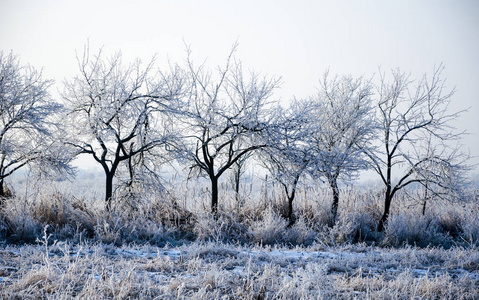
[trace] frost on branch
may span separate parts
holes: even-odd
[[[183,148],[178,152],[182,158],[188,161],[191,167],[191,171],[204,175],[211,180],[211,193],[212,197],[211,206],[212,211],[216,212],[218,204],[218,180],[225,171],[229,169],[241,158],[253,151],[266,146],[264,139],[264,134],[270,121],[271,97],[274,89],[278,87],[280,80],[264,78],[254,73],[247,76],[243,73],[242,64],[234,59],[235,45],[228,58],[224,67],[218,67],[216,73],[208,69],[203,65],[196,66],[191,59],[191,53],[188,49],[188,57],[186,71],[189,82],[188,91],[181,105],[182,109],[177,114],[177,124],[181,129],[183,137]]]
[[[63,107],[51,98],[49,89],[54,82],[42,78],[42,73],[30,66],[22,66],[19,60],[13,53],[7,54],[0,52],[0,165],[0,197],[4,192],[4,179],[23,167],[27,166],[31,168],[36,175],[47,175],[64,174],[71,175],[73,171],[69,166],[71,155],[60,142],[63,132],[58,121],[57,115]]]
[[[314,126],[319,124],[310,118],[312,107],[311,102],[306,101],[294,100],[288,109],[278,107],[275,111],[274,118],[268,130],[267,139],[268,146],[262,149],[260,153],[260,160],[262,164],[282,186],[288,201],[288,206],[287,217],[291,226],[294,222],[293,209],[293,203],[298,185],[306,170],[311,162],[310,150],[307,142],[308,136],[314,130]]]
[[[171,73],[154,72],[154,60],[145,65],[139,59],[128,65],[123,65],[121,52],[108,59],[104,57],[101,50],[94,56],[90,55],[88,47],[86,47],[82,58],[78,58],[79,75],[65,83],[65,91],[64,96],[67,108],[67,116],[71,135],[69,144],[76,148],[78,152],[91,155],[94,159],[104,170],[106,179],[105,190],[105,201],[109,210],[113,191],[113,181],[119,167],[127,168],[132,183],[139,175],[149,173],[144,169],[152,166],[151,160],[163,155],[162,149],[173,144],[176,138],[169,116],[171,110],[169,104],[182,93],[182,84],[183,77],[178,74],[178,68],[172,68]]]
[[[321,83],[319,91],[311,100],[313,107],[310,112],[310,119],[317,123],[308,135],[307,142],[310,148],[311,162],[309,169],[311,176],[318,178],[324,178],[333,191],[333,199],[331,211],[332,224],[336,222],[339,200],[339,193],[338,180],[347,180],[357,175],[359,171],[367,168],[366,159],[364,151],[371,147],[374,130],[374,124],[371,117],[372,109],[371,101],[372,87],[370,82],[361,77],[356,79],[348,76],[330,78],[328,72],[326,72]]]
[[[385,187],[385,201],[384,212],[378,226],[378,231],[382,231],[387,221],[393,196],[400,190],[415,183],[424,187],[428,193],[438,196],[445,195],[445,191],[457,193],[462,172],[467,171],[467,155],[461,152],[459,148],[451,145],[461,137],[462,133],[458,132],[452,127],[451,123],[460,116],[461,111],[451,112],[449,107],[454,91],[445,89],[445,80],[441,78],[442,66],[434,70],[430,79],[425,75],[420,81],[411,81],[408,75],[398,70],[394,70],[389,82],[382,73],[380,82],[376,87],[378,112],[376,117],[377,127],[377,133],[380,138],[380,151],[367,151],[371,166],[379,175]]]

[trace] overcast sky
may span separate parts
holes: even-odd
[[[60,90],[64,78],[73,76],[76,71],[75,51],[81,51],[87,40],[94,49],[103,46],[109,53],[120,49],[126,58],[142,57],[146,61],[157,52],[160,62],[169,59],[174,62],[185,60],[184,40],[199,57],[208,58],[208,62],[214,65],[224,60],[234,42],[239,41],[238,56],[245,66],[268,75],[282,76],[283,86],[277,95],[285,101],[294,97],[305,97],[315,92],[319,79],[328,67],[331,73],[371,76],[378,71],[378,65],[384,71],[399,67],[403,71],[411,72],[413,78],[418,78],[425,73],[430,73],[442,62],[445,67],[443,74],[447,79],[448,88],[456,87],[457,91],[453,99],[453,109],[471,108],[456,125],[460,129],[472,133],[464,139],[465,149],[470,151],[472,155],[479,156],[479,1],[406,0],[396,1],[280,1],[276,0],[218,1],[146,1],[112,1],[90,0],[84,1],[46,0],[31,1],[19,0],[0,0],[0,50],[13,52],[19,55],[22,61],[44,70],[45,77],[55,79]]]

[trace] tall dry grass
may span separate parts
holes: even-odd
[[[111,245],[84,242],[77,244],[55,241],[45,232],[37,245],[19,247],[12,245],[0,249],[0,298],[5,299],[208,299],[392,299],[476,299],[479,295],[479,256],[477,248],[471,249],[457,248],[453,250],[409,247],[398,249],[376,248],[362,244],[330,248],[316,244],[308,248],[295,249],[271,247],[263,248],[217,243],[192,243],[171,249],[147,245],[115,247]]]
[[[86,239],[119,245],[126,243],[179,244],[196,240],[265,245],[283,244],[292,246],[319,243],[330,246],[362,242],[378,245],[399,247],[404,245],[453,247],[458,246],[476,246],[479,242],[479,205],[477,201],[454,203],[431,201],[427,204],[426,214],[422,216],[422,199],[412,196],[419,193],[398,193],[393,201],[389,223],[384,232],[378,233],[375,228],[382,212],[382,191],[379,187],[358,188],[350,186],[341,189],[337,222],[332,227],[330,212],[332,195],[328,188],[312,183],[301,185],[293,205],[295,222],[291,227],[286,219],[286,200],[280,186],[271,181],[256,178],[242,185],[239,202],[229,185],[225,183],[220,184],[219,214],[213,216],[209,211],[209,186],[199,181],[171,181],[165,185],[166,189],[149,189],[143,185],[130,194],[120,190],[116,193],[111,211],[106,211],[100,192],[96,191],[90,181],[85,185],[66,182],[37,181],[23,182],[13,197],[5,198],[0,209],[0,234],[3,241],[33,243],[41,237],[43,228],[48,225],[49,233],[59,240],[70,240],[76,242]]]

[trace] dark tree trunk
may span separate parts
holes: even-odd
[[[113,191],[113,173],[106,173],[106,179],[105,194],[105,198],[107,212],[111,210],[111,203]]]
[[[387,164],[387,168],[386,179],[385,177],[386,184],[385,201],[384,212],[378,224],[377,231],[381,233],[384,229],[388,219],[389,215],[390,206],[393,195],[391,180],[392,168],[392,155],[388,154]],[[386,144],[387,152],[389,152],[388,147]]]
[[[293,226],[295,222],[295,218],[293,216],[293,201],[295,197],[295,191],[294,189],[291,196],[288,196],[288,212],[287,217],[289,221],[288,227],[289,227]]]
[[[289,221],[289,225],[288,226],[290,227],[295,224],[295,220],[293,216],[293,203],[295,196],[296,191],[296,187],[298,180],[299,177],[297,177],[294,182],[292,189],[291,194],[288,193],[288,189],[286,185],[283,187],[285,187],[285,191],[288,199],[288,210],[287,217]]]
[[[4,202],[5,192],[4,184],[4,180],[2,179],[0,179],[0,207],[3,206]]]
[[[4,180],[2,179],[0,179],[0,197],[5,197],[5,193]],[[0,199],[0,203],[1,205],[1,201]]]
[[[422,215],[424,216],[425,214],[427,201],[428,199],[428,186],[427,182],[426,182],[424,194],[424,198],[422,208]]]
[[[211,182],[211,195],[212,199],[211,204],[211,210],[213,214],[216,214],[218,209],[218,178],[215,176],[210,176]]]
[[[284,190],[285,193],[288,200],[288,206],[287,217],[289,221],[289,223],[288,227],[289,227],[293,226],[296,220],[295,219],[293,213],[293,202],[295,198],[296,190],[297,185],[299,180],[300,175],[297,175],[294,180],[291,190],[291,193],[289,193],[289,189],[287,184],[282,183]]]
[[[339,201],[339,189],[338,187],[336,178],[331,178],[330,181],[330,185],[332,189],[333,195],[333,200],[331,210],[332,220],[331,225],[334,226],[336,222],[338,209]]]
[[[382,232],[384,229],[388,219],[389,215],[390,206],[392,198],[391,190],[391,186],[389,185],[388,185],[386,190],[385,199],[385,203],[384,212],[379,222],[377,229],[378,232]]]
[[[128,190],[131,195],[133,193],[133,189],[134,175],[134,170],[133,164],[132,157],[131,155],[128,159],[128,167],[129,175],[130,179],[128,183]],[[131,144],[130,151],[130,152],[133,150],[131,149],[133,144]]]
[[[288,210],[287,217],[290,221],[292,220],[293,212],[293,207],[294,193],[290,198],[288,195]]]
[[[237,204],[241,203],[240,202],[240,172],[241,168],[240,170],[239,166],[237,170],[235,170],[234,179],[234,186],[235,196]]]

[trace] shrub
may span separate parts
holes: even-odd
[[[381,213],[382,193],[372,188],[361,190],[349,187],[342,189],[337,221],[332,227],[330,215],[331,193],[325,188],[303,185],[298,191],[293,207],[295,222],[292,226],[284,217],[284,201],[281,189],[274,185],[266,191],[252,189],[239,206],[234,197],[226,197],[227,190],[220,191],[225,198],[216,216],[205,212],[210,210],[203,201],[206,191],[199,185],[191,187],[173,184],[169,190],[153,191],[139,190],[135,193],[119,193],[112,201],[112,211],[106,212],[104,200],[94,195],[77,197],[81,193],[68,189],[68,183],[43,183],[39,181],[24,191],[26,195],[15,195],[10,198],[4,198],[0,211],[0,236],[12,242],[34,242],[41,237],[42,229],[49,224],[48,233],[55,239],[71,239],[74,243],[86,238],[105,243],[122,244],[126,243],[177,244],[192,240],[236,243],[303,245],[310,245],[315,241],[329,245],[364,242],[397,247],[405,244],[420,246],[434,245],[448,248],[454,244],[477,246],[479,242],[479,207],[474,202],[461,205],[437,201],[428,206],[426,216],[422,216],[418,198],[406,197],[405,193],[398,193],[391,211],[390,219],[384,233],[376,233],[376,226]]]
[[[463,216],[460,221],[459,226],[461,233],[460,235],[462,239],[472,246],[479,246],[479,210],[476,206],[475,208],[470,208],[469,210],[465,211]]]
[[[228,214],[224,212],[220,212],[215,215],[210,213],[197,214],[194,225],[194,234],[197,240],[202,241],[208,241],[225,242],[229,241],[246,242],[248,238],[248,234],[245,225],[241,223],[235,214]]]
[[[361,213],[357,212],[356,213],[342,214],[336,223],[333,227],[324,227],[320,236],[320,241],[326,244],[331,245],[368,241],[372,242],[376,240],[377,236],[375,229],[375,220],[370,213],[365,212]]]
[[[297,218],[293,226],[287,228],[283,238],[284,242],[291,245],[299,245],[308,246],[314,243],[315,239],[316,239],[317,233],[313,230],[311,225],[306,222],[308,221],[303,218]]]
[[[6,229],[5,231],[7,239],[11,242],[23,242],[32,243],[40,236],[42,229],[42,224],[34,217],[34,210],[30,202],[25,199],[27,198],[19,197],[5,199],[2,209],[3,218]]]
[[[411,213],[401,212],[390,216],[384,233],[386,238],[381,242],[385,245],[398,246],[409,245],[413,245],[421,247],[431,246],[450,246],[448,236],[441,231],[437,217],[430,214],[423,215],[418,213],[410,212]]]
[[[282,218],[279,214],[270,207],[263,212],[263,217],[259,220],[251,224],[249,228],[249,232],[252,237],[253,241],[258,244],[265,245],[269,245],[277,243],[281,243],[286,232],[286,229],[289,223],[286,219]]]

